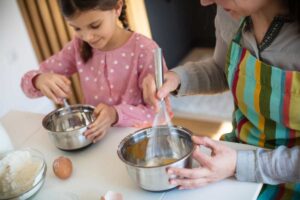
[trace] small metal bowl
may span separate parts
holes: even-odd
[[[37,173],[33,179],[31,184],[26,185],[20,190],[7,193],[0,193],[0,200],[4,199],[9,200],[24,200],[29,198],[36,194],[41,188],[43,185],[45,180],[47,168],[46,163],[44,159],[42,154],[38,151],[33,149],[27,148],[29,149],[16,150],[19,151],[25,151],[30,153],[32,160],[32,162],[40,162],[40,166],[38,170],[37,169]],[[16,152],[14,151],[10,151],[0,155],[0,160],[4,159],[3,158],[11,153]]]
[[[151,191],[166,191],[177,186],[169,183],[170,176],[166,173],[167,168],[171,167],[182,168],[190,168],[192,164],[192,159],[191,155],[195,148],[191,139],[192,133],[188,130],[181,127],[175,126],[170,127],[166,126],[157,126],[159,127],[142,129],[124,138],[119,145],[117,152],[119,157],[125,164],[130,177],[143,189]],[[154,128],[158,130],[159,132],[160,142],[155,146],[160,148],[160,150],[151,149],[152,145],[148,145],[153,135]],[[149,151],[155,151],[155,154],[149,153]]]
[[[75,150],[80,149],[92,144],[92,141],[87,139],[83,134],[87,129],[88,125],[92,123],[95,119],[93,115],[94,107],[89,105],[83,105],[77,104],[79,105],[72,105],[68,107],[64,107],[53,111],[46,116],[44,118],[42,122],[43,127],[47,130],[51,139],[58,148],[64,150]]]

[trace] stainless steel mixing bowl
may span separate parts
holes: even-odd
[[[88,140],[83,134],[87,129],[88,125],[92,123],[95,119],[93,115],[94,107],[89,105],[83,105],[80,104],[76,105],[72,105],[68,107],[65,107],[57,109],[45,116],[42,123],[44,128],[47,130],[51,139],[58,148],[64,150],[74,150],[82,148],[92,144],[92,141]]]
[[[149,148],[152,148],[149,144],[155,128],[148,128],[140,130],[124,138],[119,145],[117,152],[119,157],[125,164],[130,177],[143,189],[151,191],[162,191],[174,188],[177,185],[171,185],[169,182],[170,177],[166,174],[166,169],[170,167],[185,168],[190,168],[192,164],[192,159],[191,155],[195,148],[191,139],[192,132],[182,127],[174,126],[170,127],[166,126],[158,126],[159,137],[159,145],[162,145],[160,150],[156,151],[156,154],[149,154]],[[158,144],[154,145],[157,147]]]

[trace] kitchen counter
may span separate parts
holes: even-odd
[[[124,200],[160,200],[203,199],[244,200],[256,199],[256,198],[263,184],[255,183],[239,182],[233,178],[228,179],[197,189],[184,191],[175,189],[164,192],[152,192],[146,191],[138,187],[130,178],[127,173],[125,166],[117,156],[117,149],[118,145],[123,138],[137,129],[131,128],[111,128],[103,140],[82,150],[69,152],[57,149],[50,140],[47,132],[43,129],[42,124],[43,115],[33,113],[17,111],[11,111],[0,119],[0,121],[7,132],[12,142],[13,146],[17,149],[29,147],[36,149],[43,153],[48,167],[45,183],[42,188],[32,199],[36,200],[61,199],[67,200],[68,199],[97,200],[109,190],[118,192],[123,195]],[[53,172],[52,167],[53,160],[61,155],[69,157],[73,163],[73,174],[68,180],[61,180],[56,177]],[[224,144],[237,149],[254,149],[255,147],[247,145],[224,142]]]

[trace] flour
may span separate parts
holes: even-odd
[[[43,162],[41,159],[33,157],[29,151],[15,151],[8,154],[0,161],[0,191],[1,197],[8,197],[20,194],[29,190],[35,184],[34,181],[42,166]]]

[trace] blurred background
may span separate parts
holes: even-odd
[[[0,89],[1,93],[0,104],[0,118],[4,116],[11,110],[18,110],[48,114],[56,106],[46,98],[30,99],[23,94],[20,87],[20,81],[23,74],[28,70],[38,68],[38,63],[57,52],[72,38],[72,30],[67,26],[59,12],[56,0],[0,0],[0,40],[1,44],[0,51],[0,66],[2,72],[0,76]],[[212,55],[215,42],[214,18],[216,11],[215,6],[202,7],[198,0],[183,1],[179,0],[126,0],[128,20],[132,30],[143,34],[153,39],[162,47],[167,64],[170,69],[189,61],[194,61],[208,57]],[[217,139],[223,133],[231,130],[230,124],[233,107],[231,93],[226,93],[210,96],[195,96],[171,98],[175,116],[173,123],[191,129],[195,134],[207,135]],[[82,102],[82,95],[77,76],[72,77],[74,96],[69,100],[72,104]]]

